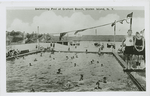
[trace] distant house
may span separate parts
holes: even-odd
[[[113,42],[114,40],[114,35],[83,35],[82,37],[77,39],[77,40],[82,41],[96,41],[105,42],[109,40],[111,41],[109,42]],[[121,42],[124,37],[124,35],[116,35],[115,38],[116,43],[117,42]]]
[[[71,37],[67,36],[69,37],[65,36],[61,39],[63,40],[59,40],[59,36],[54,36],[51,38],[52,39],[46,42],[54,42],[62,44],[67,45],[70,43],[74,44],[75,43],[86,41],[101,42],[108,42],[106,41],[110,40],[110,42],[114,42],[114,35],[84,35],[82,36],[78,37],[80,36],[75,37],[77,36],[69,36]],[[124,35],[116,35],[115,37],[115,41],[118,42],[122,42],[123,38],[124,40]]]

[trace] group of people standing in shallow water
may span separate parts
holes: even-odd
[[[122,50],[124,54],[125,60],[127,64],[126,70],[127,69],[135,69],[132,67],[134,63],[135,65],[136,63],[136,68],[138,69],[140,68],[141,70],[141,64],[143,60],[145,64],[145,43],[144,34],[144,30],[139,33],[140,32],[136,32],[135,36],[132,35],[132,30],[128,30],[127,35],[123,41],[122,44]],[[146,67],[142,68],[142,69],[146,69],[144,68]]]

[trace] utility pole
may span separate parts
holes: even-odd
[[[40,49],[39,38],[39,26],[37,26],[37,28],[38,36],[37,34],[38,40],[38,49]]]
[[[97,29],[95,29],[95,35],[97,35]]]

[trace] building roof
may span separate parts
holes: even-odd
[[[50,41],[56,42],[61,42],[76,41],[106,41],[110,40],[111,41],[109,42],[114,41],[114,35],[84,35],[80,37],[76,37],[74,36],[70,37],[64,36],[61,41],[59,40],[59,36],[53,36],[51,40]],[[116,35],[115,37],[115,41],[118,42],[122,42],[123,38],[124,40],[125,35]]]

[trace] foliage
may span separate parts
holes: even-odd
[[[15,32],[14,30],[10,32],[9,35],[12,36],[16,36],[21,34],[23,33],[19,31]]]
[[[13,37],[12,42],[16,42],[21,41],[24,39],[21,37]]]
[[[24,42],[28,43],[37,42],[38,37],[39,39],[43,37],[44,36],[46,40],[51,40],[51,38],[50,34],[41,34],[37,35],[39,34],[33,32],[32,33],[28,33],[24,34],[23,32],[17,31],[12,30],[11,32],[6,31],[6,36],[8,36],[8,39],[10,35],[12,37],[12,41],[10,42],[19,42],[25,39],[26,38],[28,39]]]

